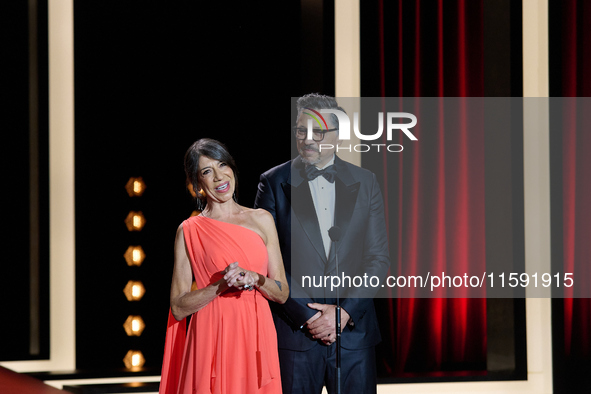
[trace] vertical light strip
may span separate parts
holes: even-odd
[[[74,163],[74,77],[73,0],[56,0],[48,2],[49,72],[49,181],[50,259],[50,359],[39,361],[18,361],[1,363],[5,367],[20,372],[63,370],[73,370],[75,366],[75,246]]]
[[[74,116],[74,17],[73,0],[62,0],[48,2],[49,32],[49,124],[50,196],[50,279],[51,311],[50,319],[51,335],[50,360],[52,364],[67,369],[75,369],[75,209]]]
[[[527,271],[541,270],[551,274],[550,200],[550,172],[549,115],[548,98],[549,94],[548,23],[548,0],[522,0],[523,24],[523,85],[524,107],[524,153],[525,263]],[[551,298],[527,298],[526,304],[528,379],[537,381],[544,392],[552,392],[552,367]]]
[[[548,33],[548,0],[522,0],[522,6],[523,18],[522,22],[523,64],[523,97],[549,97],[549,88]]]
[[[335,97],[340,98],[360,98],[360,7],[359,0],[335,0]],[[346,99],[339,103],[347,113],[352,123],[354,112],[360,112],[359,100]],[[361,152],[349,151],[343,149],[337,154],[344,160],[361,167]],[[352,133],[350,140],[342,143],[341,147],[358,145],[361,141]]]
[[[335,91],[337,97],[360,97],[360,9],[359,0],[335,0]]]

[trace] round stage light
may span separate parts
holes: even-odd
[[[141,196],[144,192],[146,188],[146,185],[142,178],[143,177],[131,177],[128,181],[125,187],[125,188],[128,193],[130,197],[137,197]]]
[[[126,368],[132,371],[136,371],[141,369],[145,363],[145,359],[141,351],[133,350],[129,350],[123,360],[124,364]]]
[[[141,281],[136,281],[130,280],[126,285],[123,291],[128,301],[139,301],[143,296],[145,292],[145,288]]]
[[[129,231],[141,231],[145,225],[146,221],[145,217],[141,211],[130,211],[128,215],[125,220],[125,223]]]
[[[130,315],[126,320],[123,326],[128,336],[140,336],[145,328],[145,324],[141,316],[135,315]]]
[[[129,246],[125,253],[124,252],[124,257],[129,267],[130,266],[140,266],[144,260],[146,256],[141,246]]]

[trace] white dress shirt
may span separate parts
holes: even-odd
[[[335,202],[335,183],[328,182],[324,176],[319,176],[313,180],[308,181],[321,232],[324,247],[327,259],[330,252],[331,242],[328,231],[334,224]],[[316,167],[321,170],[329,166],[334,164],[334,154],[332,158],[323,168]]]

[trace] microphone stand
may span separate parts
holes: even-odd
[[[337,286],[336,295],[335,321],[336,325],[336,393],[339,394],[341,393],[341,311],[339,295],[339,286]],[[333,226],[329,231],[329,235],[332,241],[335,248],[335,258],[336,274],[338,278],[339,273],[337,243],[340,239],[341,231],[339,227]]]
[[[337,286],[336,312],[335,316],[336,322],[336,370],[337,374],[336,378],[337,382],[337,394],[341,393],[341,338],[341,310],[339,296],[339,289]],[[337,277],[338,275],[338,260],[337,255],[335,249],[335,255],[337,270]]]

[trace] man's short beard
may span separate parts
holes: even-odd
[[[318,158],[314,160],[310,160],[302,157],[302,161],[307,165],[314,165],[320,162],[320,158]]]
[[[303,147],[299,152],[303,163],[307,165],[314,165],[320,162],[321,159],[319,154],[315,159],[311,159],[307,157],[303,157],[305,156],[303,155],[302,154]]]

